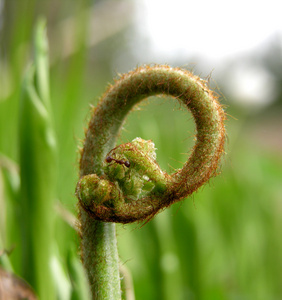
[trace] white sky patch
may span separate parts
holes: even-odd
[[[282,29],[281,12],[282,2],[278,0],[257,1],[249,0],[228,1],[224,0],[203,0],[199,1],[183,0],[136,0],[137,28],[145,43],[149,45],[149,54],[140,47],[140,61],[149,61],[157,63],[169,63],[179,57],[181,61],[187,61],[188,65],[197,65],[203,61],[206,65],[206,69],[214,70],[213,74],[223,68],[228,61],[244,56],[259,52],[276,38],[282,39]],[[262,107],[273,101],[275,94],[275,87],[274,80],[267,71],[260,67],[244,66],[240,65],[235,67],[231,72],[228,84],[233,98],[247,105],[255,105]]]
[[[226,79],[228,92],[230,93],[235,100],[245,106],[249,107],[255,105],[259,108],[264,106],[272,102],[275,96],[275,89],[274,80],[272,76],[264,69],[260,67],[256,66],[237,65],[234,69],[230,77]]]
[[[236,1],[210,0],[193,1],[185,0],[142,0],[142,9],[138,8],[140,31],[146,36],[150,43],[153,51],[160,56],[165,57],[174,56],[178,54],[193,56],[195,55],[214,60],[222,59],[234,56],[254,49],[276,33],[282,33],[281,10],[281,1],[277,0],[260,1],[240,0]],[[137,0],[137,5],[141,4]]]

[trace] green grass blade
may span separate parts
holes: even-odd
[[[50,111],[50,103],[49,80],[49,69],[48,50],[48,46],[46,30],[45,23],[46,23],[44,19],[40,19],[38,22],[37,27],[35,32],[34,41],[36,51],[35,52],[35,58],[36,70],[35,79],[36,89],[41,100],[48,110]]]
[[[35,49],[37,57],[35,67],[31,66],[28,70],[23,83],[20,107],[20,126],[19,135],[20,157],[20,166],[21,188],[20,196],[21,206],[21,225],[22,231],[23,267],[22,274],[27,281],[33,286],[41,299],[55,299],[55,291],[50,266],[50,262],[54,237],[53,235],[54,215],[53,209],[54,205],[54,192],[56,181],[56,146],[52,124],[48,106],[46,102],[48,92],[45,91],[48,83],[43,81],[47,78],[48,71],[47,66],[39,63],[45,60],[46,51],[41,51],[40,47]],[[42,28],[42,23],[39,23],[36,36],[38,46],[42,38],[42,44],[46,43]]]
[[[75,251],[71,250],[70,249],[68,256],[67,262],[69,275],[72,285],[72,291],[71,300],[89,300],[90,298],[90,292],[88,283],[85,271],[82,264]]]

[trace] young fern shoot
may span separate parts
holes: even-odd
[[[171,68],[167,66],[146,66],[137,69],[123,76],[112,86],[106,91],[94,112],[90,122],[81,158],[81,179],[77,186],[77,194],[81,207],[89,213],[94,219],[102,221],[126,223],[145,220],[152,217],[160,210],[186,197],[194,192],[211,177],[215,175],[220,157],[223,152],[225,137],[225,130],[224,125],[225,115],[215,95],[206,85],[204,81],[185,70]],[[155,151],[153,142],[136,139],[131,143],[120,145],[113,149],[117,136],[126,116],[133,106],[147,97],[162,94],[169,95],[184,103],[193,116],[196,124],[197,138],[192,154],[182,168],[171,175],[160,169],[156,161]],[[142,186],[148,189],[148,184],[153,186],[150,191],[144,192]],[[136,188],[141,191],[136,192]]]
[[[93,235],[113,227],[115,223],[126,223],[149,220],[161,210],[190,195],[217,173],[218,166],[221,156],[224,152],[225,130],[224,124],[225,114],[217,99],[217,95],[207,87],[206,82],[186,70],[178,68],[172,68],[166,65],[156,65],[140,67],[120,77],[115,83],[109,87],[102,97],[98,105],[93,111],[86,135],[80,161],[80,179],[77,185],[76,192],[79,202],[81,224],[83,261],[87,270],[93,293],[96,293],[95,299],[119,299],[120,295],[116,295],[117,298],[97,298],[102,285],[107,286],[107,282],[99,283],[98,273],[93,271],[99,264],[99,251],[95,244]],[[134,106],[146,98],[154,95],[168,95],[183,103],[192,114],[196,125],[196,141],[191,154],[182,168],[170,175],[161,169],[156,160],[154,142],[136,138],[130,143],[114,146],[125,119]],[[118,259],[115,250],[109,263],[112,266]],[[114,270],[117,279],[112,281],[118,286],[118,270]],[[110,268],[101,272],[110,272]],[[101,288],[106,293],[109,289]],[[91,250],[96,256],[91,255]]]

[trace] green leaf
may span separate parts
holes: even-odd
[[[52,253],[52,244],[54,240],[54,194],[56,182],[56,145],[50,110],[47,100],[49,93],[47,57],[47,51],[43,51],[44,47],[47,43],[42,20],[36,29],[36,63],[28,68],[23,82],[20,106],[19,134],[20,166],[20,171],[21,185],[20,196],[21,214],[20,218],[22,233],[22,275],[35,289],[41,299],[55,299],[55,291],[50,264]]]

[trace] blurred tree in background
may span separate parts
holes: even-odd
[[[162,213],[142,228],[139,224],[118,227],[118,235],[121,263],[128,267],[132,274],[137,299],[280,299],[282,294],[282,241],[281,237],[282,217],[282,162],[281,158],[282,144],[282,88],[282,59],[281,38],[270,42],[267,49],[237,57],[211,75],[215,82],[209,78],[210,71],[203,67],[205,62],[199,57],[174,57],[161,62],[181,66],[196,62],[195,72],[209,79],[210,84],[220,87],[220,92],[229,117],[227,128],[229,142],[226,150],[227,154],[222,164],[222,174],[194,196]],[[73,216],[77,214],[74,192],[78,176],[78,146],[89,116],[89,105],[95,105],[102,92],[117,74],[144,63],[161,63],[151,60],[145,36],[136,38],[135,25],[138,7],[137,1],[71,1],[1,0],[0,5],[0,241],[0,251],[12,249],[9,258],[15,273],[21,276],[20,229],[17,224],[19,194],[19,104],[21,83],[27,67],[32,58],[32,38],[35,24],[40,16],[46,17],[50,52],[50,88],[58,150],[58,179],[56,189],[55,210],[56,218],[54,244],[64,270],[70,274],[69,262],[74,257],[78,262],[79,244],[77,234],[73,228]],[[161,166],[169,171],[179,167],[186,160],[187,150],[193,145],[194,127],[192,120],[179,108],[178,104],[153,98],[130,115],[119,141],[126,142],[138,136],[153,140],[158,148],[157,158]],[[234,92],[237,74],[241,73],[262,74],[261,78],[267,78],[262,100],[260,104]],[[243,83],[247,83],[248,77],[243,77]],[[136,50],[135,39],[139,40]],[[140,51],[144,54],[140,59]]]

